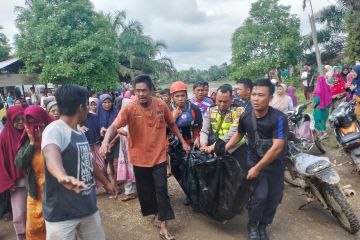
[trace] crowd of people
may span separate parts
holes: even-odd
[[[172,175],[179,181],[182,176],[181,169],[172,166],[169,151],[169,139],[178,139],[186,153],[194,149],[210,154],[214,154],[217,141],[224,141],[225,152],[240,160],[240,165],[247,173],[247,180],[261,178],[248,203],[248,239],[268,239],[266,228],[273,220],[284,191],[285,144],[288,130],[287,112],[294,109],[298,104],[295,88],[284,84],[279,81],[240,79],[235,87],[225,83],[216,89],[210,89],[207,82],[195,82],[192,87],[193,98],[187,85],[181,81],[172,82],[170,88],[156,92],[152,79],[147,75],[139,75],[133,79],[132,86],[122,85],[115,95],[108,91],[99,94],[77,85],[62,85],[53,93],[37,95],[32,87],[24,101],[12,99],[10,92],[7,100],[6,118],[2,119],[4,124],[0,136],[0,181],[1,215],[11,213],[17,239],[75,239],[75,235],[83,239],[106,239],[96,201],[96,193],[103,189],[108,193],[110,198],[117,198],[120,191],[124,193],[121,200],[126,201],[138,198],[143,216],[154,215],[154,223],[159,229],[160,238],[168,240],[175,238],[168,229],[168,221],[175,218],[168,191],[168,178]],[[342,101],[354,99],[360,104],[360,64],[351,68],[324,66],[324,73],[315,79],[310,66],[306,65],[301,76],[305,99],[314,102],[315,128],[325,137],[326,133],[326,123],[329,112]],[[192,205],[192,198],[185,193],[184,205]],[[360,118],[360,106],[356,111]]]

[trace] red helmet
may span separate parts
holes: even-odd
[[[172,84],[170,87],[170,94],[172,94],[176,92],[183,91],[187,91],[187,86],[184,82],[180,81],[177,81],[173,83]]]

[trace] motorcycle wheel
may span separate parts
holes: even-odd
[[[327,203],[330,208],[332,214],[340,223],[345,230],[352,234],[354,234],[360,230],[360,224],[357,217],[354,212],[351,206],[348,202],[345,197],[339,189],[337,185],[324,184],[322,191],[325,199]]]
[[[318,132],[315,130],[313,134],[314,134],[314,142],[318,150],[323,154],[326,152],[324,147],[322,143],[319,139]]]

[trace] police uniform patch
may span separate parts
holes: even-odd
[[[237,107],[236,110],[237,115],[239,118],[241,114],[245,112],[245,108],[243,107]]]
[[[225,123],[229,123],[232,122],[232,115],[230,111],[229,113],[227,113],[225,118],[224,121]]]

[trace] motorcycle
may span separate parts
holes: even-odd
[[[347,94],[347,92],[341,94],[339,94],[333,97],[331,106],[330,113],[332,113],[341,103],[346,102]]]
[[[299,207],[300,210],[312,202],[317,201],[336,218],[344,229],[353,235],[360,230],[360,223],[351,206],[347,200],[344,191],[340,186],[340,177],[328,158],[323,156],[316,156],[305,153],[298,148],[291,139],[288,143],[288,150],[285,174],[285,181],[291,184],[299,187],[304,191],[307,196],[307,203]]]
[[[331,113],[329,117],[329,121],[331,125],[334,129],[335,136],[338,142],[343,148],[350,157],[355,167],[356,171],[360,174],[360,126],[356,118],[355,112],[355,106],[356,104],[354,100],[350,102],[343,102]]]
[[[311,102],[308,103],[299,105],[294,111],[289,111],[287,114],[289,121],[289,138],[293,139],[294,143],[297,147],[303,151],[308,152],[312,149],[314,144],[322,154],[326,152],[321,142],[322,139],[319,138],[319,135],[315,128],[314,120],[311,114],[304,113]]]

